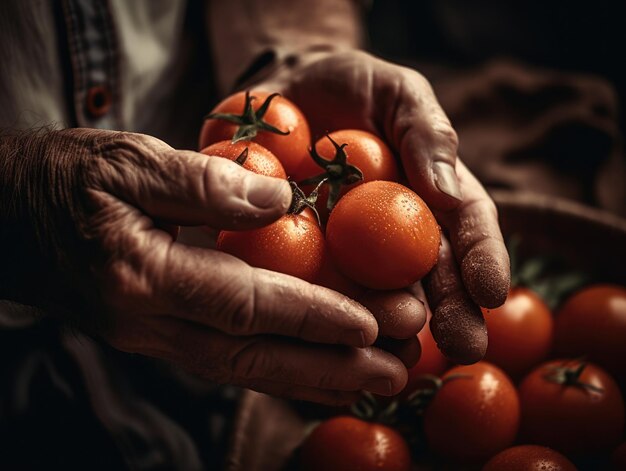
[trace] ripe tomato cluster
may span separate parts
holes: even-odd
[[[543,469],[575,470],[574,462],[585,469],[609,468],[610,453],[616,470],[626,462],[626,443],[624,439],[624,397],[619,387],[626,385],[626,288],[610,285],[593,285],[576,292],[553,313],[541,296],[526,287],[513,287],[504,306],[484,311],[490,341],[485,360],[469,366],[452,366],[439,351],[427,326],[418,336],[422,350],[421,360],[410,370],[406,388],[392,403],[367,396],[369,415],[345,416],[345,412],[316,426],[300,449],[301,469],[374,470],[445,469],[500,471]],[[273,93],[237,93],[221,102],[206,119],[199,143],[204,154],[232,159],[252,172],[293,181],[294,198],[288,214],[266,227],[245,231],[222,231],[216,246],[255,266],[288,274],[338,290],[353,297],[362,288],[391,289],[406,287],[423,277],[436,262],[441,232],[430,210],[418,196],[399,182],[402,176],[392,152],[380,138],[363,130],[335,130],[311,144],[311,134],[303,113],[290,101]]]
[[[378,407],[378,412],[363,417],[362,407],[353,407],[356,417],[350,417],[350,432],[342,424],[348,420],[343,410],[339,416],[322,422],[302,444],[300,459],[303,469],[346,469],[344,463],[358,463],[361,470],[436,470],[526,471],[544,469],[567,470],[626,469],[625,395],[626,375],[626,287],[602,284],[584,287],[568,298],[553,313],[540,296],[528,288],[514,287],[503,307],[484,311],[490,337],[487,359],[473,365],[452,367],[439,352],[427,327],[418,335],[422,346],[422,358],[410,371],[407,388],[391,403],[370,397],[368,410]],[[366,448],[353,446],[356,436],[362,443],[377,443]],[[405,464],[408,452],[413,463]]]
[[[373,289],[397,289],[411,285],[427,274],[436,262],[440,243],[440,229],[432,213],[418,195],[399,183],[401,173],[393,153],[381,138],[369,132],[353,129],[336,130],[312,143],[310,130],[305,117],[297,106],[282,96],[260,92],[241,92],[226,98],[207,116],[200,137],[201,153],[227,158],[256,173],[290,180],[294,193],[292,204],[287,215],[270,225],[259,229],[243,231],[221,231],[217,241],[217,248],[236,256],[253,266],[284,273],[352,295],[362,287]]]

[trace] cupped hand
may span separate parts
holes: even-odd
[[[73,296],[85,298],[86,315],[94,318],[84,323],[99,326],[97,334],[120,350],[166,359],[185,369],[215,381],[243,386],[272,394],[327,403],[352,402],[362,389],[389,396],[402,390],[406,381],[406,367],[399,358],[372,345],[380,331],[375,317],[364,306],[336,292],[293,277],[252,267],[228,254],[209,249],[187,246],[175,241],[162,224],[205,225],[218,229],[246,229],[264,226],[284,215],[291,201],[291,189],[286,181],[254,174],[226,159],[176,150],[161,141],[145,135],[76,129],[52,133],[40,147],[45,150],[45,177],[54,196],[40,195],[54,214],[62,214],[72,226],[72,236],[64,239],[42,234],[44,244],[55,244],[55,251],[65,262],[62,277],[71,272],[76,284],[69,287]],[[415,333],[420,329],[419,319],[407,328]]]
[[[361,51],[344,50],[311,52],[289,58],[260,83],[246,84],[249,88],[280,92],[300,106],[310,122],[314,135],[319,136],[328,131],[349,128],[363,129],[382,135],[398,154],[411,187],[422,197],[433,211],[448,240],[443,242],[438,263],[427,278],[425,286],[433,317],[431,323],[432,332],[445,355],[459,363],[470,363],[480,360],[486,351],[487,333],[479,306],[494,307],[502,304],[506,298],[510,282],[509,259],[498,224],[496,208],[483,187],[457,157],[458,143],[456,133],[438,102],[428,81],[416,71],[387,62]]]

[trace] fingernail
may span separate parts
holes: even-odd
[[[250,179],[247,195],[248,201],[255,206],[262,209],[267,209],[278,206],[284,206],[286,210],[290,203],[291,199],[291,188],[288,183],[274,178],[254,175],[249,177]]]
[[[455,170],[450,164],[442,161],[433,162],[433,170],[435,177],[435,183],[439,190],[447,195],[456,199],[462,202],[462,196]]]
[[[363,389],[370,392],[382,395],[389,396],[392,394],[392,384],[390,379],[386,378],[376,378],[366,382]]]
[[[363,331],[358,329],[352,330],[344,330],[340,336],[340,342],[348,345],[357,347],[362,348],[366,346],[365,339]]]

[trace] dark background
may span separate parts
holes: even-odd
[[[626,39],[626,2],[602,0],[591,2],[536,1],[454,0],[379,0],[372,2],[367,18],[371,47],[373,51],[388,58],[403,61],[431,61],[456,66],[472,66],[495,57],[512,57],[531,64],[575,71],[585,71],[605,76],[623,93],[626,83],[626,68],[624,62]]]

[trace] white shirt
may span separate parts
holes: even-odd
[[[188,2],[181,0],[65,0],[61,2],[34,0],[2,0],[0,7],[0,128],[26,129],[44,126],[59,128],[74,126],[124,130],[155,135],[177,146],[194,148],[203,114],[208,112],[212,90],[208,76],[209,56],[197,57],[203,46],[202,32],[184,31]],[[101,116],[94,116],[87,111],[90,90],[101,85],[109,97],[108,111]],[[195,61],[202,61],[206,79],[205,83],[192,67]]]

